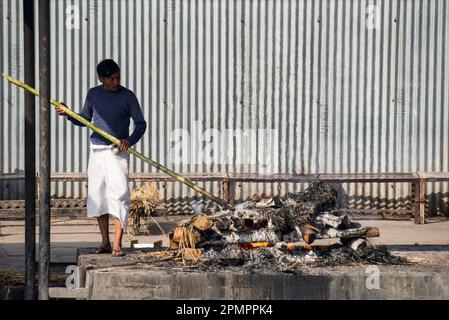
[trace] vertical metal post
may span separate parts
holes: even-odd
[[[226,202],[232,206],[236,205],[235,204],[235,190],[236,182],[231,180],[228,178],[223,181],[223,196]]]
[[[48,300],[49,296],[48,290],[49,284],[50,246],[50,166],[51,164],[50,143],[50,48],[49,0],[40,0],[38,5],[39,19],[39,85],[40,95],[39,104],[40,128],[39,141],[40,145],[39,178],[39,218],[40,216],[39,241],[39,300]]]
[[[36,299],[35,278],[36,244],[36,236],[35,232],[36,224],[36,166],[35,162],[36,158],[35,151],[35,96],[26,91],[25,96],[25,294],[24,296],[25,300],[32,300]],[[35,64],[34,45],[34,0],[23,0],[24,38],[24,74],[25,82],[34,88],[35,82],[35,75],[34,68]]]
[[[414,213],[414,220],[415,224],[418,224],[419,222],[420,202],[420,186],[419,179],[416,179],[412,182],[411,189],[413,201]]]
[[[418,220],[419,224],[425,224],[425,210],[426,198],[425,200],[426,192],[426,184],[424,179],[420,179],[419,182],[419,216]]]

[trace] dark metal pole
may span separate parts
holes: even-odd
[[[40,50],[39,55],[39,79],[40,97],[39,102],[40,114],[40,130],[39,141],[40,145],[39,176],[39,215],[40,219],[39,248],[39,300],[48,300],[49,296],[49,275],[50,253],[50,166],[51,162],[50,147],[50,49],[49,0],[40,0],[38,4],[39,10],[39,46]]]
[[[25,300],[34,300],[36,297],[35,278],[36,246],[36,235],[35,231],[36,225],[36,166],[35,161],[36,157],[35,152],[35,98],[32,94],[27,92],[25,95]],[[34,45],[34,0],[23,0],[24,38],[24,73],[25,83],[34,86],[35,80],[35,75],[34,68],[35,64]]]

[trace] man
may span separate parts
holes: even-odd
[[[102,239],[101,246],[92,253],[111,253],[115,256],[124,256],[121,245],[123,232],[127,227],[127,220],[130,201],[130,193],[128,181],[128,174],[129,154],[126,150],[139,141],[146,129],[146,124],[138,100],[133,92],[120,85],[120,68],[113,60],[107,59],[100,62],[97,67],[98,79],[102,84],[89,90],[82,110],[79,115],[88,120],[98,127],[119,139],[118,153],[114,152],[113,146],[111,142],[94,132],[90,138],[91,143],[88,170],[88,184],[87,217],[97,217]],[[109,223],[109,215],[115,217],[115,241],[112,249],[108,230]],[[130,118],[134,120],[135,128],[133,133],[129,135]],[[73,118],[67,117],[74,125],[85,126]],[[57,109],[58,115],[66,115],[62,110]]]

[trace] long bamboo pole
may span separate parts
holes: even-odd
[[[170,176],[176,180],[186,185],[227,209],[234,210],[234,207],[202,188],[188,179],[179,175],[173,171],[159,163],[143,155],[133,148],[131,146],[127,151],[132,154],[133,154],[143,161],[147,163]],[[88,127],[92,130],[118,146],[120,145],[120,140],[97,127],[87,120],[77,114],[70,109],[54,99],[49,100],[53,106],[62,110],[69,116],[75,119]],[[35,89],[4,73],[3,72],[3,77],[8,81],[20,87],[37,96],[39,96],[39,92]]]

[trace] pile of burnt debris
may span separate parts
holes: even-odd
[[[310,184],[308,188],[298,193],[289,193],[284,196],[261,200],[257,202],[249,201],[237,205],[234,211],[224,210],[212,215],[199,214],[188,220],[181,223],[170,234],[170,249],[177,253],[184,262],[189,262],[199,268],[212,269],[223,269],[223,267],[238,267],[248,271],[276,271],[293,272],[305,266],[329,266],[359,264],[402,264],[407,262],[402,258],[393,256],[383,247],[377,247],[369,243],[368,237],[379,237],[379,229],[372,227],[363,227],[359,224],[349,220],[346,214],[335,209],[338,194],[329,185],[317,180]],[[333,239],[339,239],[338,243],[325,246],[311,246],[316,239]]]

